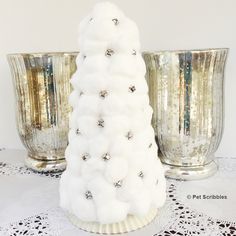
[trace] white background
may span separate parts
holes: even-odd
[[[140,29],[141,39],[143,50],[189,49],[196,48],[225,47],[229,47],[230,51],[227,62],[225,77],[225,126],[224,135],[220,146],[217,152],[217,156],[236,156],[235,139],[236,141],[236,78],[236,0],[111,0],[122,8],[129,17],[136,21]],[[23,149],[16,130],[14,111],[14,96],[10,72],[6,58],[6,53],[25,52],[52,51],[73,51],[77,50],[77,27],[79,22],[90,10],[96,0],[0,0],[0,148],[18,148]]]

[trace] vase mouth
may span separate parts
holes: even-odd
[[[75,51],[57,51],[55,52],[33,52],[17,53],[10,53],[6,55],[9,59],[9,57],[20,56],[36,56],[38,57],[45,56],[49,55],[48,56],[58,55],[56,56],[61,55],[78,55],[79,52]]]
[[[143,51],[144,54],[151,54],[168,53],[188,53],[193,52],[191,53],[206,52],[223,51],[228,52],[229,50],[230,49],[225,47],[223,48],[211,48],[195,49],[180,49],[174,50],[176,49],[170,50],[162,50],[156,51],[158,50],[148,51]]]

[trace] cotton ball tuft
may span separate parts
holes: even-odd
[[[73,199],[72,204],[72,210],[73,214],[83,221],[95,221],[97,220],[96,213],[95,205],[92,199],[86,199],[85,194],[84,192],[84,194],[76,195],[74,196],[77,196]]]
[[[155,184],[151,190],[152,201],[153,201],[155,207],[159,208],[163,206],[165,202],[166,198],[166,181],[164,176],[162,175],[161,174],[156,182],[156,186]]]
[[[136,195],[132,201],[130,201],[131,204],[130,209],[130,213],[135,215],[142,216],[147,214],[150,209],[151,205],[151,200],[150,191],[149,191],[145,188],[143,188],[142,191],[140,191],[138,195]]]
[[[133,146],[131,142],[128,142],[126,137],[124,135],[120,134],[121,135],[114,136],[112,140],[110,141],[110,145],[109,152],[111,156],[114,156],[123,158],[127,158],[127,156],[131,156],[133,155],[132,150]],[[119,144],[119,145],[116,144],[120,143]]]
[[[103,127],[99,126],[99,122],[103,119],[98,116],[92,116],[86,115],[88,116],[83,115],[85,116],[78,116],[77,121],[78,126],[81,131],[81,132],[85,137],[90,138],[95,136],[99,134],[103,131]]]
[[[84,55],[87,57],[84,60],[83,65],[83,69],[82,67],[83,74],[88,73],[106,73],[109,63],[109,58],[105,57],[105,51],[103,56],[103,54],[96,54],[88,56]]]
[[[139,31],[137,24],[132,20],[126,17],[123,21],[123,24],[120,25],[120,27],[119,31],[121,32],[120,34],[124,39],[122,40],[122,44],[125,41],[129,42],[129,41],[137,43],[139,47],[137,48],[138,50],[140,46]]]
[[[105,205],[99,206],[98,205],[97,215],[98,219],[101,224],[107,224],[117,222],[119,222],[125,219],[128,213],[129,209],[129,204],[127,203],[116,200],[112,200],[114,201],[107,202]]]
[[[71,155],[75,155],[79,157],[77,158],[81,158],[83,154],[87,153],[88,151],[88,146],[87,139],[83,136],[78,136],[74,138],[70,141],[69,145],[70,144],[67,148]]]
[[[139,176],[138,178],[138,173],[134,172],[136,171],[129,170],[129,172],[127,176],[122,180],[122,188],[118,188],[117,191],[117,195],[119,200],[124,201],[132,201],[136,195],[138,195],[142,190],[144,186],[142,179]]]
[[[99,109],[100,103],[98,95],[99,94],[95,95],[91,95],[85,94],[81,96],[81,97],[77,103],[76,109],[77,111],[77,117],[80,116],[97,116],[100,114],[100,110]]]
[[[81,175],[84,180],[88,181],[94,178],[96,178],[103,172],[105,167],[103,161],[99,159],[92,157],[85,161],[84,161],[81,167]]]
[[[142,78],[136,78],[131,80],[133,81],[129,83],[131,84],[129,85],[135,85],[136,90],[135,93],[136,94],[143,95],[147,95],[148,93],[148,87],[146,81]],[[145,106],[145,108],[147,107],[149,106]]]
[[[126,104],[129,110],[139,110],[139,111],[143,109],[143,107],[145,107],[149,106],[149,99],[147,95],[144,95],[129,93],[125,98],[127,102]],[[143,117],[144,120],[147,117]]]
[[[78,32],[79,34],[79,40],[81,37],[85,32],[91,19],[92,15],[90,14],[85,17],[84,18],[82,21],[80,21]],[[79,43],[79,47],[81,46],[80,44],[80,40],[78,43]]]
[[[138,147],[143,150],[148,150],[148,148],[150,144],[155,145],[155,134],[153,129],[151,128],[153,127],[148,126],[148,127],[144,129],[144,130],[137,133],[134,138],[135,146]],[[156,158],[157,154],[157,153],[153,153],[153,154]]]
[[[93,137],[89,140],[89,151],[91,155],[97,159],[101,160],[102,162],[102,156],[108,152],[109,148],[109,141],[106,137],[105,135],[101,134],[98,135]]]
[[[121,134],[125,135],[127,131],[128,129],[129,131],[128,118],[125,116],[121,115],[117,115],[115,116],[108,116],[104,117],[105,124],[104,125],[104,132],[107,137],[111,137],[115,134],[114,133],[117,135]]]
[[[68,139],[69,143],[73,141],[72,140],[78,136],[77,132],[79,131],[75,128],[75,125],[74,127],[70,129],[68,135]],[[69,150],[69,148],[68,145],[66,149],[67,151],[66,152],[70,151]]]
[[[82,77],[79,82],[80,89],[84,92],[84,94],[94,95],[98,97],[99,97],[99,92],[102,90],[107,89],[107,75],[105,74],[93,73],[88,74],[90,75],[84,76]]]
[[[128,76],[132,77],[142,74],[140,75],[144,76],[146,71],[146,67],[143,67],[143,62],[142,61],[137,59],[138,55],[135,56],[131,54],[133,52],[130,52],[130,56],[129,54],[120,53],[116,53],[111,59],[111,63],[110,63],[108,68],[109,72],[113,75],[115,74],[121,76]]]
[[[85,181],[80,177],[74,175],[70,173],[69,176],[68,187],[69,191],[68,194],[69,194],[71,199],[73,199],[75,195],[79,195],[84,193],[86,190]]]
[[[65,170],[62,175],[60,181],[59,189],[60,197],[60,207],[61,207],[66,210],[71,210],[71,200],[68,195],[69,191],[68,182],[69,184],[69,178],[67,173]]]
[[[84,60],[84,55],[81,53],[79,53],[76,58],[76,65],[79,69],[83,64]],[[76,70],[75,75],[77,75],[77,78],[79,78],[79,72],[77,71]],[[71,77],[74,79],[74,76]]]
[[[109,69],[111,73],[115,73],[118,75],[122,75],[126,76],[135,77],[141,76],[144,77],[146,73],[146,66],[141,55],[142,54],[137,53],[137,55],[132,55],[132,54],[133,49],[130,53],[131,54],[125,54],[119,53],[115,56],[112,58],[112,62],[110,65]]]
[[[81,92],[79,86],[78,88],[78,83],[81,73],[81,71],[78,72],[77,70],[72,76],[70,80],[70,82],[74,90],[75,90],[79,93],[78,94]],[[78,59],[78,56],[77,57]]]
[[[109,49],[109,43],[107,40],[101,41],[91,39],[91,37],[86,36],[85,35],[83,39],[81,39],[81,53],[87,57],[90,57],[91,55],[104,54],[104,53],[108,47]],[[100,30],[96,29],[96,32],[99,32],[99,36],[101,34]],[[93,30],[92,28],[90,34],[92,34]],[[104,38],[104,35],[108,35],[106,34],[103,35]],[[94,27],[96,26],[94,25],[93,25]],[[85,57],[84,61],[86,59]],[[101,35],[100,37],[102,37]]]
[[[81,174],[81,168],[83,160],[76,155],[72,154],[66,156],[67,166],[67,171],[71,172],[74,176],[80,176]]]
[[[132,155],[128,156],[127,161],[128,161],[128,165],[131,167],[133,172],[139,173],[140,171],[145,172],[146,172],[147,166],[147,162],[146,153],[143,151],[136,150],[136,152],[133,152]]]
[[[115,52],[124,53],[132,54],[133,52],[138,53],[140,53],[140,43],[136,38],[136,40],[131,38],[129,35],[127,35],[121,34],[117,36],[119,37],[114,38],[111,44],[111,47]]]
[[[77,104],[79,99],[79,95],[78,92],[74,90],[69,96],[69,103],[74,109]]]
[[[91,191],[93,195],[93,199],[97,207],[108,204],[106,203],[116,198],[116,192],[114,187],[113,184],[108,183],[102,175],[100,175],[102,174],[98,175],[94,178],[89,181],[87,185],[87,188]]]
[[[150,120],[144,119],[147,117],[143,117],[143,113],[141,112],[136,112],[135,114],[131,115],[130,116],[130,125],[129,123],[130,128],[134,133],[138,133],[143,131],[149,124],[150,126]]]
[[[107,116],[113,116],[113,117],[118,115],[125,114],[127,111],[126,103],[125,102],[119,95],[117,91],[112,91],[108,90],[108,96],[101,102],[101,106],[100,108],[102,113]],[[127,125],[127,122],[126,124],[123,125]]]
[[[108,87],[112,94],[122,95],[127,93],[128,92],[128,88],[134,81],[134,79],[127,77],[125,77],[117,75],[113,75],[109,77],[108,83]],[[121,99],[121,96],[118,96],[118,99]]]
[[[119,158],[115,158],[111,157],[111,159],[107,162],[105,172],[105,176],[108,181],[112,183],[114,183],[120,180],[121,180],[127,175],[128,171],[128,164],[126,160],[124,159]]]
[[[72,129],[76,129],[77,127],[77,109],[76,108],[70,113],[69,114],[69,128]]]
[[[82,49],[85,50],[85,54],[90,52],[91,54],[96,53],[102,53],[101,49],[106,49],[105,47],[111,42],[114,37],[117,37],[117,28],[112,20],[112,18],[98,18],[94,17],[89,23],[84,35],[84,43]],[[103,27],[99,26],[103,25]],[[91,42],[93,41],[94,43]],[[91,48],[88,47],[90,46]]]

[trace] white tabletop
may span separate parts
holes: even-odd
[[[131,236],[169,236],[196,235],[205,236],[236,235],[236,158],[231,158],[218,158],[220,167],[219,171],[212,177],[204,180],[187,182],[181,181],[168,180],[167,195],[167,200],[165,206],[159,211],[159,215],[151,224],[144,228],[128,234]],[[67,236],[72,236],[76,235],[85,236],[92,235],[76,228],[69,222],[64,213],[58,206],[59,197],[58,194],[58,185],[60,174],[41,174],[35,173],[25,167],[23,162],[26,152],[18,150],[0,150],[0,236],[18,235]]]

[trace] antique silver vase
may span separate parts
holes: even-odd
[[[71,89],[69,81],[76,68],[75,60],[78,53],[71,53],[64,52],[60,53],[39,53],[9,54],[7,57],[12,73],[16,102],[16,113],[18,132],[22,142],[28,152],[25,162],[28,167],[36,171],[43,172],[53,171],[54,172],[63,170],[66,166],[64,152],[68,142],[67,138],[69,127],[69,117],[70,107],[68,103],[68,99]]]
[[[224,114],[224,88],[223,83],[225,63],[228,49],[221,49],[192,50],[176,51],[165,51],[150,53],[144,51],[143,56],[146,63],[147,71],[146,77],[149,87],[150,102],[154,111],[152,123],[155,130],[156,138],[159,149],[159,156],[166,169],[166,176],[174,179],[191,180],[205,178],[212,175],[216,172],[218,167],[214,154],[218,147],[222,138]]]

